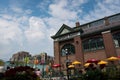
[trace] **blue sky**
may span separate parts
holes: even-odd
[[[95,20],[102,18],[106,16],[112,15],[118,13],[120,13],[120,0],[0,0],[0,59],[7,60],[15,53],[21,51],[26,51],[33,55],[38,54],[42,53],[40,52],[45,52],[49,55],[53,56],[53,41],[50,36],[54,35],[60,28],[63,25],[61,24],[65,24],[71,27],[73,27],[75,26],[75,22],[78,21],[82,24]]]

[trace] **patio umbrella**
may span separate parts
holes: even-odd
[[[73,65],[77,65],[82,63],[78,61],[77,61],[72,62]]]
[[[120,56],[117,57],[120,59]]]
[[[72,65],[69,65],[68,68],[74,68],[76,66]]]
[[[102,61],[98,62],[99,65],[105,64],[109,63],[105,61],[100,60]]]
[[[113,56],[106,59],[109,61],[113,61],[120,60],[118,59],[120,58],[116,57]]]
[[[98,60],[93,58],[88,60],[87,59],[86,63],[93,63],[97,64],[100,60]]]
[[[61,65],[59,64],[53,64],[52,67],[55,68],[61,67]]]
[[[84,67],[88,67],[91,63],[86,63],[85,62]]]

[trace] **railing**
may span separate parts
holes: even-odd
[[[82,30],[83,28],[84,33],[87,33],[95,31],[109,28],[113,27],[117,25],[120,25],[120,14],[117,14],[117,15],[106,17],[102,19],[92,22],[91,22],[87,24],[81,25]],[[107,25],[106,26],[106,24],[107,24]]]

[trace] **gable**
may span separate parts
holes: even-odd
[[[68,26],[64,24],[62,26],[55,35],[56,36],[57,36],[68,33],[72,31],[72,30],[73,29]]]
[[[72,28],[64,24],[63,24],[56,34],[53,36],[50,37],[56,41],[59,41],[72,38],[76,36],[79,36],[82,32],[83,34],[83,31],[80,27],[76,28]]]
[[[63,30],[60,34],[60,35],[63,34],[70,32],[68,29],[63,29]]]

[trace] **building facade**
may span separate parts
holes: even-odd
[[[15,62],[26,62],[27,60],[26,59],[28,56],[29,60],[28,62],[32,64],[35,64],[34,62],[36,61],[34,60],[38,60],[38,62],[36,64],[44,64],[42,63],[46,64],[50,64],[48,63],[53,62],[54,57],[47,55],[47,53],[43,52],[37,55],[32,56],[29,52],[23,51],[19,51],[21,52],[18,52],[14,54],[13,55],[11,59],[10,57],[10,61]]]
[[[64,69],[66,66],[65,61],[66,63],[66,55],[69,61],[70,60],[72,62],[76,60],[80,61],[83,64],[89,59],[93,58],[101,60],[103,60],[111,56],[120,56],[120,13],[117,14],[113,15],[97,20],[81,25],[80,24],[79,22],[76,22],[76,26],[71,28],[72,27],[66,26],[68,25],[63,24],[56,34],[51,37],[54,41],[54,54],[55,58],[54,62],[58,64],[62,64]]]
[[[53,62],[54,57],[47,55],[47,53],[43,52],[37,55],[35,55],[31,57],[31,61],[34,62],[35,59],[38,60],[38,64],[49,64],[52,60]]]
[[[19,51],[21,52],[18,52],[14,54],[13,55],[11,59],[9,60],[12,61],[16,61],[21,62],[19,61],[23,62],[25,57],[31,57],[31,53],[30,55],[29,52],[23,51]]]

